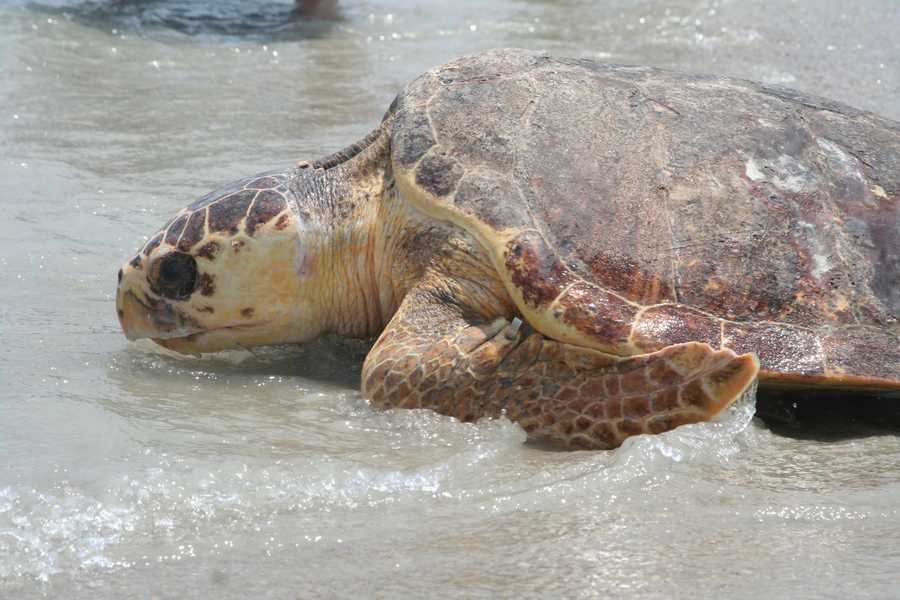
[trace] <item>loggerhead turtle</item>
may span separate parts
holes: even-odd
[[[742,394],[758,376],[761,387],[862,390],[895,395],[900,382],[900,124],[827,100],[744,81],[552,57],[522,50],[494,50],[454,60],[415,79],[395,98],[379,127],[360,142],[318,161],[241,180],[188,205],[120,270],[117,303],[120,322],[129,339],[148,337],[169,349],[196,354],[232,347],[307,341],[327,332],[353,336],[379,336],[363,365],[362,392],[377,407],[429,408],[467,421],[503,413],[536,438],[551,438],[573,448],[611,448],[633,434],[663,431],[713,416]]]

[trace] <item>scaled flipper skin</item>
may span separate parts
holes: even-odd
[[[456,304],[444,304],[441,295],[426,288],[412,290],[366,359],[363,372],[363,395],[379,408],[426,408],[467,421],[503,415],[520,424],[532,439],[550,440],[571,449],[605,449],[617,447],[629,436],[645,433],[660,433],[688,423],[707,420],[739,398],[754,381],[760,367],[754,355],[714,349],[707,344],[694,342],[670,346],[653,353],[623,358],[551,340],[532,330],[526,332],[518,318],[510,322],[500,318],[488,323]]]

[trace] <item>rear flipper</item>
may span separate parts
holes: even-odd
[[[692,342],[670,346],[650,354],[623,358],[555,341],[533,332],[526,334],[519,319],[483,323],[424,291],[413,291],[367,357],[363,372],[363,394],[377,407],[427,408],[467,421],[503,415],[520,424],[532,438],[553,440],[571,448],[611,448],[619,445],[629,436],[644,433],[660,433],[685,424],[709,419],[737,399],[755,381],[760,365],[753,354],[737,355],[730,350],[715,350],[705,343]]]

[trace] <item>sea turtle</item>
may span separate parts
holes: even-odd
[[[379,336],[363,365],[362,394],[378,407],[430,408],[466,421],[504,414],[536,438],[550,438],[572,448],[613,448],[630,435],[659,432],[709,418],[735,400],[757,379],[762,387],[863,390],[894,395],[900,383],[900,124],[827,100],[745,81],[553,57],[522,50],[492,50],[454,60],[415,79],[396,97],[376,131],[330,157],[238,181],[187,206],[120,270],[117,303],[120,324],[130,339],[148,337],[169,349],[196,354],[232,347],[307,341],[327,332],[359,337]]]

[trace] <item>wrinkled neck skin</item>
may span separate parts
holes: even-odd
[[[317,296],[325,333],[362,338],[379,334],[396,311],[407,292],[420,278],[451,230],[429,222],[399,196],[394,187],[387,159],[364,154],[329,170],[299,170],[290,186],[297,198],[306,198],[305,206],[297,206],[299,228],[304,242],[298,272],[301,278],[308,277],[312,285],[304,287]]]

